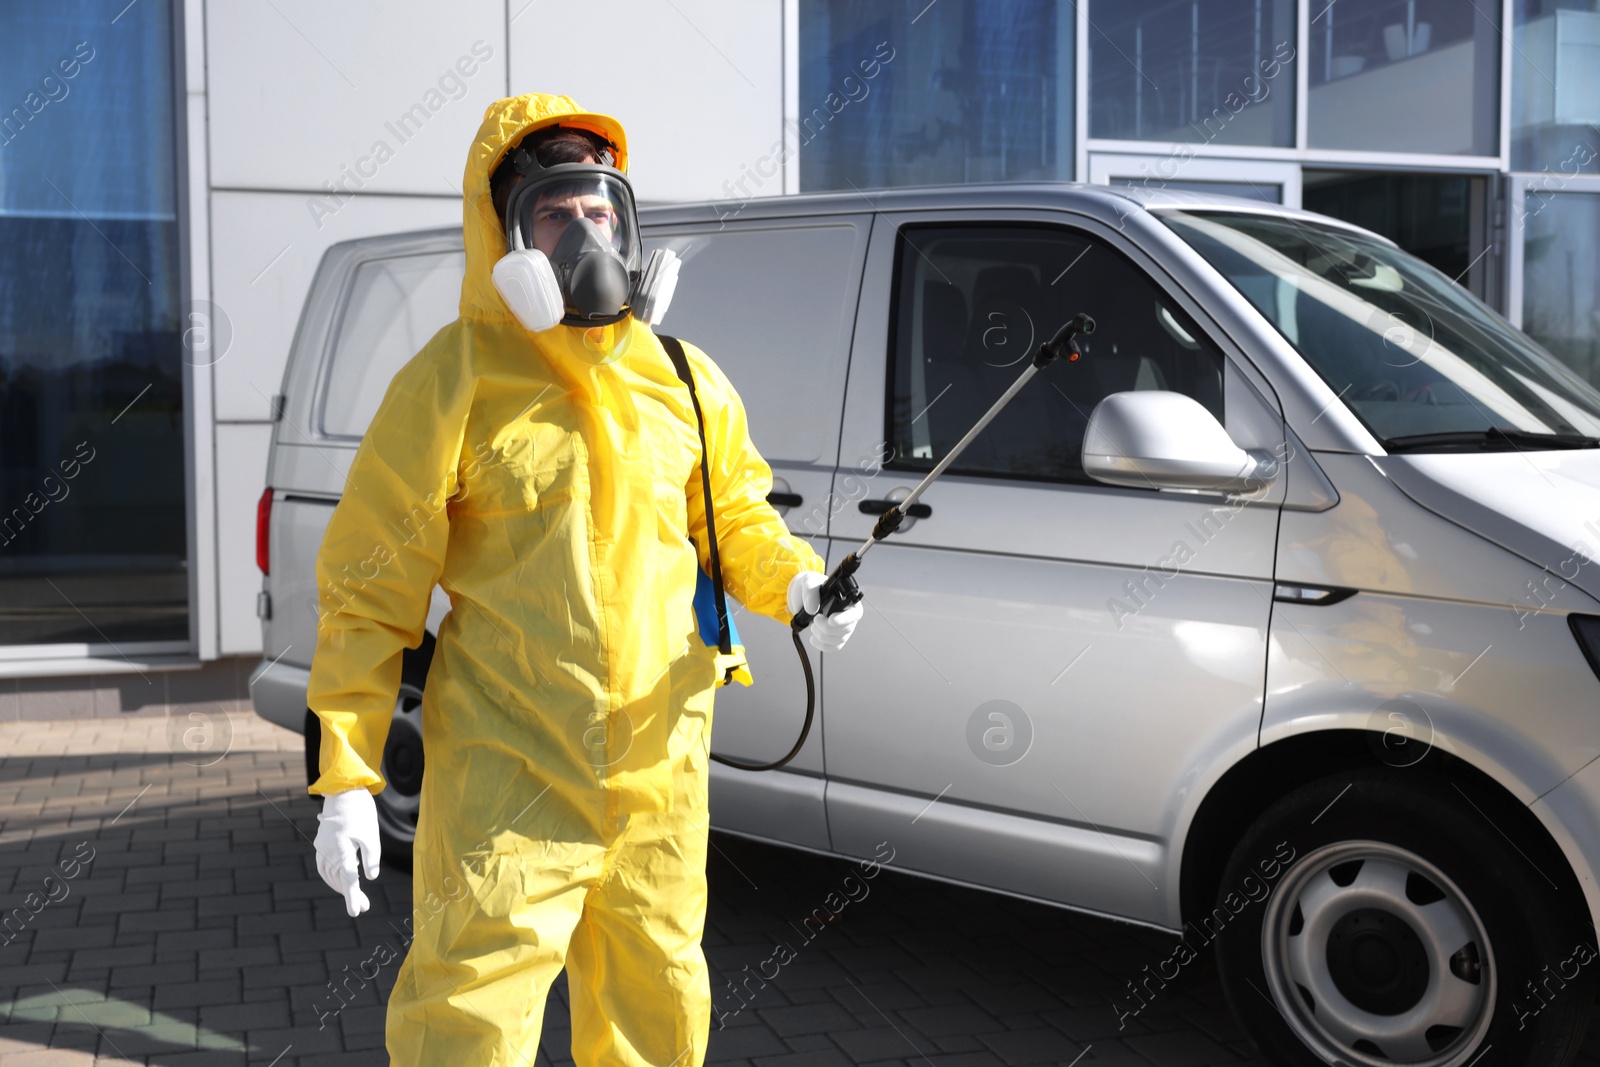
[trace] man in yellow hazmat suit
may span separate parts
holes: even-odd
[[[386,1040],[395,1065],[533,1064],[547,992],[564,965],[569,977],[574,1058],[579,1064],[700,1065],[710,1022],[709,977],[700,946],[706,903],[707,788],[713,688],[731,675],[748,682],[739,649],[726,656],[701,640],[692,603],[700,571],[710,571],[701,442],[689,393],[649,325],[664,298],[639,245],[622,126],[561,96],[525,95],[492,104],[470,150],[464,178],[466,270],[459,315],[396,375],[357,453],[316,562],[322,606],[308,702],[321,721],[319,871],[355,914],[365,909],[356,860],[377,875],[375,795],[385,784],[378,772],[406,649],[420,644],[434,584],[448,592],[452,608],[440,626],[421,711],[428,762],[415,838],[412,941],[390,998]],[[766,502],[772,473],[751,442],[738,394],[706,355],[685,344],[703,416],[712,510],[725,589],[751,610],[786,623],[802,606],[815,613],[823,563]],[[812,643],[837,650],[860,617],[860,606],[812,622]]]

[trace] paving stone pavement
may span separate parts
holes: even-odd
[[[410,878],[389,869],[368,890],[374,908],[354,921],[314,874],[311,845],[317,807],[306,795],[299,737],[239,711],[217,714],[199,757],[177,743],[176,729],[201,729],[157,715],[8,723],[0,741],[0,906],[12,925],[0,928],[0,1066],[383,1064],[383,1003],[399,964],[376,964],[403,944],[401,921],[410,914]],[[712,893],[705,944],[716,1007],[709,1061],[772,1067],[884,1064],[965,1067],[1077,1064],[1081,1067],[1193,1067],[1258,1062],[1228,1013],[1208,959],[1202,958],[1123,1030],[1109,1005],[1123,981],[1166,955],[1173,943],[1155,932],[884,871],[819,929],[803,926],[856,865],[716,834],[709,867]],[[549,999],[538,1067],[571,1064],[565,985],[559,982]],[[1600,1066],[1599,1024],[1578,1063]]]

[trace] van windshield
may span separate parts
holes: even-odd
[[[1159,211],[1162,220],[1209,261],[1283,336],[1391,452],[1595,447],[1600,441],[1600,392],[1431,266],[1375,238],[1302,219],[1242,212]]]

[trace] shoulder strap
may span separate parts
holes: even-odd
[[[656,335],[673,364],[678,375],[688,388],[696,418],[702,454],[701,470],[706,524],[709,542],[708,549],[718,625],[718,646],[721,653],[727,656],[732,651],[726,599],[722,581],[712,493],[709,472],[709,459],[703,415],[695,388],[691,369],[681,342],[676,338],[662,334]]]

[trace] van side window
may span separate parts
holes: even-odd
[[[1081,447],[1089,415],[1101,398],[1119,391],[1157,389],[1184,392],[1223,420],[1223,357],[1194,324],[1142,270],[1101,241],[1063,227],[987,224],[904,227],[899,239],[891,347],[889,433],[896,469],[930,470],[1015,380],[1043,342],[1074,314],[1085,311],[1096,319],[1096,333],[1080,341],[1083,358],[1046,367],[969,446],[951,470],[976,475],[1092,483],[1082,470]]]
[[[343,311],[320,404],[320,432],[325,436],[360,438],[370,423],[392,378],[441,328],[457,318],[465,263],[464,252],[450,252],[382,258],[363,262],[356,269]]]
[[[646,233],[646,254],[658,247],[670,248],[684,260],[680,281],[660,331],[697,344],[713,359],[739,392],[763,455],[769,460],[824,462],[831,465],[838,448],[838,421],[817,414],[839,409],[847,366],[850,328],[858,295],[860,249],[866,227],[848,223],[740,224],[708,232]]]

